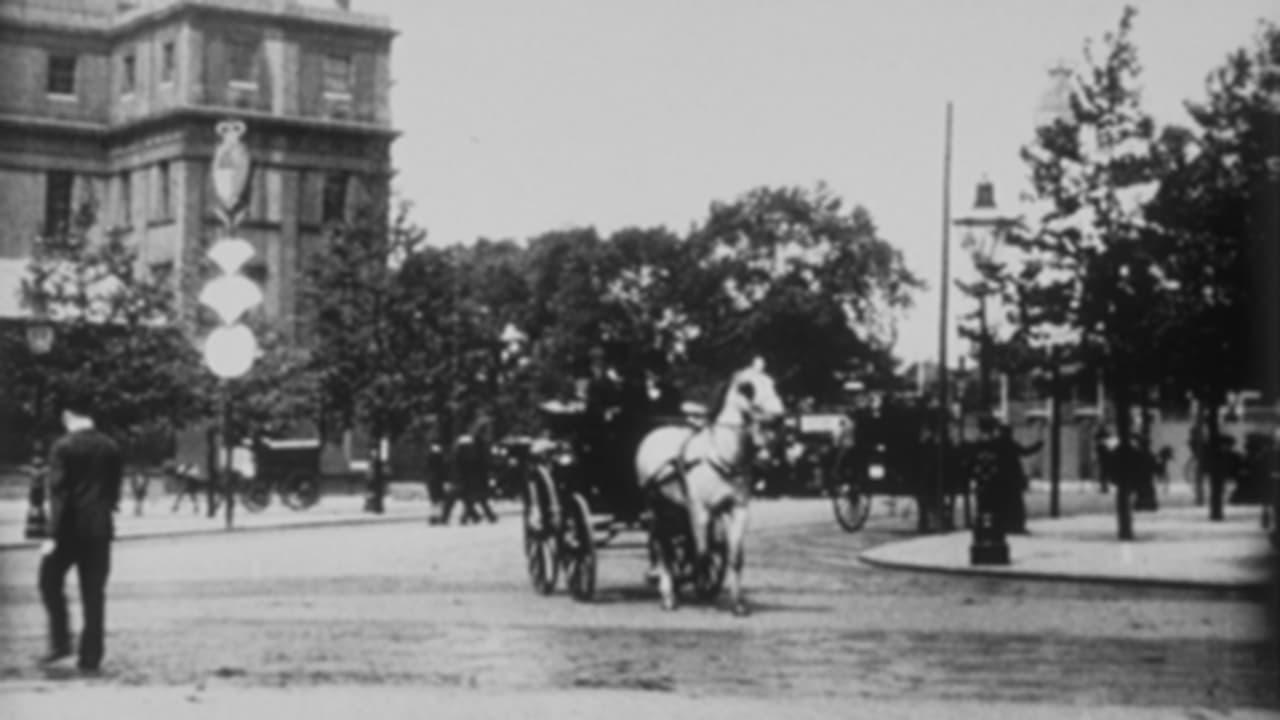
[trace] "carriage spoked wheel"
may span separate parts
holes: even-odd
[[[552,500],[554,487],[547,469],[540,467],[529,474],[523,517],[524,521],[524,545],[528,571],[532,585],[539,594],[548,595],[554,591],[559,573],[557,523],[554,516]]]
[[[567,500],[564,510],[560,552],[560,557],[563,564],[568,588],[572,596],[578,601],[589,601],[594,595],[596,576],[596,551],[588,504],[580,494],[573,493]]]
[[[282,498],[286,506],[296,511],[308,509],[318,502],[320,491],[318,479],[313,475],[297,472],[292,472],[286,478],[283,486],[285,490],[282,494]]]
[[[255,513],[263,511],[270,504],[271,484],[268,478],[259,477],[246,482],[243,478],[236,477],[236,482],[240,483],[243,488],[241,495],[242,502],[246,509]]]
[[[707,557],[697,564],[693,578],[695,595],[700,602],[712,602],[718,597],[723,587],[728,567],[727,518],[723,515],[717,515],[711,524]]]
[[[832,471],[832,486],[831,495],[835,517],[841,528],[847,532],[856,532],[866,523],[871,507],[871,496],[863,490],[852,453],[842,452],[836,459]]]

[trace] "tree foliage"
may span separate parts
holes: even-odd
[[[61,401],[75,401],[92,407],[98,425],[134,448],[146,437],[165,433],[194,421],[208,412],[208,399],[203,390],[199,354],[177,324],[177,309],[169,272],[140,266],[137,250],[116,233],[100,239],[91,237],[95,208],[90,204],[83,206],[66,232],[37,237],[22,288],[22,303],[34,316],[52,321],[56,338],[48,355],[31,359],[26,368],[46,391],[45,407],[55,407]],[[56,429],[46,423],[45,432]]]

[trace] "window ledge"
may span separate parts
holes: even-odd
[[[353,98],[351,91],[335,91],[327,90],[323,92],[323,99],[327,101],[338,102],[351,102]]]
[[[253,91],[258,91],[258,85],[257,81],[232,79],[228,81],[228,87],[236,90]]]
[[[79,103],[79,98],[78,94],[74,93],[46,92],[46,98],[51,101],[65,103]]]
[[[169,218],[157,218],[148,221],[147,225],[148,229],[158,227],[175,224],[176,219],[171,217]]]

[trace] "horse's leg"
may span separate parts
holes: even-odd
[[[653,568],[656,572],[656,578],[661,600],[661,607],[666,611],[674,610],[677,605],[674,577],[674,550],[673,543],[676,534],[671,526],[672,511],[661,507],[662,499],[656,489],[651,499],[650,552],[656,551],[658,555],[656,564]]]
[[[742,590],[742,574],[744,562],[744,544],[748,521],[748,509],[744,503],[736,502],[726,513],[728,521],[727,534],[727,550],[729,566],[729,583],[733,614],[740,616],[749,615],[749,610]]]

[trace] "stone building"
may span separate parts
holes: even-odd
[[[0,315],[19,315],[16,283],[35,236],[64,224],[76,209],[91,202],[96,210],[96,232],[119,231],[136,244],[145,265],[172,267],[177,278],[221,228],[215,216],[209,171],[220,119],[236,118],[247,124],[245,140],[255,164],[250,204],[241,233],[259,250],[250,272],[263,285],[268,315],[292,322],[299,271],[326,224],[349,217],[361,204],[386,196],[390,175],[390,146],[395,137],[389,110],[391,27],[387,18],[352,12],[348,2],[308,3],[291,0],[5,0],[0,3],[0,178],[0,310]]]

